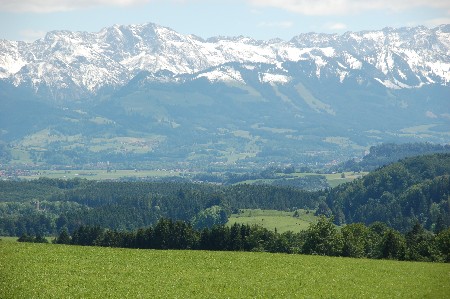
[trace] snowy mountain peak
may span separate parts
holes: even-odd
[[[171,80],[184,74],[196,74],[211,81],[234,81],[246,85],[246,80],[239,70],[223,65],[234,63],[251,65],[260,63],[272,65],[280,70],[285,63],[300,63],[309,67],[289,73],[258,73],[260,82],[285,83],[300,74],[316,77],[320,80],[324,76],[344,82],[348,77],[362,76],[378,82],[388,88],[412,88],[430,84],[448,85],[450,81],[450,25],[442,25],[432,29],[421,26],[408,28],[387,28],[377,31],[347,32],[342,35],[313,33],[300,34],[289,41],[279,39],[260,41],[247,37],[214,37],[205,40],[194,35],[183,35],[169,28],[150,23],[138,25],[114,25],[95,33],[63,31],[51,31],[43,38],[31,43],[0,40],[0,79],[18,86],[26,86],[38,93],[43,92],[55,99],[80,98],[95,94],[103,88],[117,88],[124,85],[134,76],[143,71],[155,74],[164,70],[169,71],[173,76],[153,75],[155,80]]]

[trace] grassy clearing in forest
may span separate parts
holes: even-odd
[[[189,251],[168,251],[123,249],[9,242],[0,241],[0,298],[232,298],[446,298],[450,292],[450,264],[443,264],[342,258],[262,253]]]
[[[276,229],[280,234],[287,231],[298,232],[302,230],[306,230],[311,224],[317,221],[318,217],[314,216],[314,211],[309,211],[308,214],[306,210],[300,209],[298,211],[298,217],[293,217],[294,212],[290,212],[273,210],[249,209],[241,209],[239,214],[232,214],[229,219],[227,225],[231,226],[235,223],[242,224],[257,225],[273,231]]]

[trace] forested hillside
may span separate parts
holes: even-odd
[[[408,158],[381,168],[360,179],[339,186],[329,191],[326,202],[335,217],[336,223],[342,224],[346,223],[363,222],[368,224],[377,221],[382,221],[395,228],[404,231],[412,227],[417,219],[426,229],[438,231],[450,225],[450,154],[433,154],[435,155],[420,156]]]
[[[397,161],[409,157],[439,153],[450,153],[450,145],[444,145],[428,143],[405,143],[401,144],[391,143],[385,143],[371,147],[368,154],[363,157],[361,161],[357,162],[354,160],[350,160],[334,168],[337,171],[371,171],[377,168]]]
[[[43,178],[33,181],[0,181],[0,235],[45,234],[54,234],[64,227],[72,231],[81,225],[96,225],[107,228],[123,230],[135,229],[153,224],[162,217],[178,220],[190,221],[195,220],[201,221],[205,216],[220,221],[215,224],[224,224],[230,212],[243,208],[254,208],[283,210],[298,208],[314,208],[316,200],[324,192],[310,192],[289,188],[258,185],[239,185],[226,187],[208,184],[179,183],[169,182],[162,183],[150,182],[100,182],[84,180],[56,180]]]

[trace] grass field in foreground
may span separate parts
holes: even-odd
[[[0,241],[0,298],[7,298],[446,298],[450,292],[450,265],[427,263],[390,261],[260,253],[188,251],[165,251],[68,246],[64,245],[21,243]]]
[[[239,214],[232,214],[228,220],[227,225],[230,226],[236,223],[242,224],[257,225],[273,231],[276,229],[280,234],[287,231],[298,232],[302,230],[306,230],[311,224],[317,221],[318,217],[314,216],[314,211],[309,211],[308,214],[306,210],[298,209],[299,217],[293,217],[294,212],[290,212],[273,210],[249,209],[241,209]]]

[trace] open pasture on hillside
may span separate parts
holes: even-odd
[[[298,217],[294,217],[294,212],[272,210],[250,209],[241,209],[240,213],[231,215],[228,221],[227,225],[232,225],[235,223],[242,224],[257,225],[273,231],[277,230],[277,232],[282,233],[289,231],[298,232],[306,229],[313,223],[317,221],[318,217],[314,216],[314,211],[309,211],[302,209],[297,210]]]
[[[307,298],[446,298],[450,292],[450,264],[441,264],[340,258],[262,253],[186,251],[165,251],[69,246],[63,245],[23,243],[0,241],[0,298]]]

